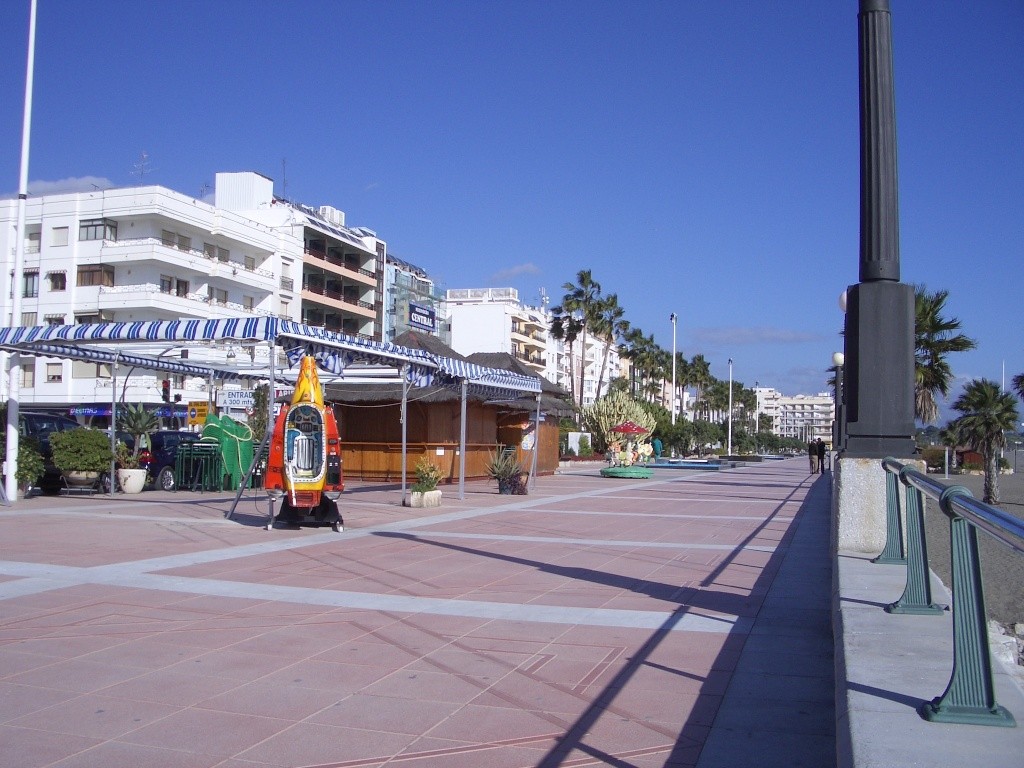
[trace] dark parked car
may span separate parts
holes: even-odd
[[[44,492],[57,492],[62,486],[61,471],[52,463],[52,450],[49,443],[49,436],[54,432],[70,430],[82,426],[75,420],[66,416],[39,412],[19,411],[19,439],[30,439],[35,443],[43,459],[45,467],[44,474],[37,484]]]
[[[140,464],[149,470],[149,478],[150,486],[159,490],[171,491],[176,489],[175,469],[178,447],[184,443],[197,442],[200,438],[199,434],[170,430],[154,431],[149,436],[148,459],[144,455]]]

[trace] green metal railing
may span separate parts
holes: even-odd
[[[885,607],[890,613],[941,614],[944,609],[931,601],[928,558],[924,527],[924,496],[936,500],[941,511],[949,518],[952,568],[953,670],[946,692],[920,707],[920,715],[928,721],[1012,727],[1016,725],[1013,715],[995,700],[977,534],[979,529],[1020,554],[1024,554],[1024,521],[974,498],[970,490],[961,486],[946,486],[909,465],[904,465],[890,457],[881,462],[887,478],[887,542],[883,553],[891,556],[875,562],[902,562],[891,555],[901,551],[903,546],[898,484],[905,487],[907,584],[901,599]]]

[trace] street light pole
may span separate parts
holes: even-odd
[[[672,326],[672,382],[671,405],[671,423],[674,427],[676,423],[677,402],[676,397],[676,325],[677,317],[676,313],[670,313],[670,319]]]
[[[727,455],[732,456],[732,422],[733,400],[733,358],[728,358],[729,372],[728,412],[727,449]]]

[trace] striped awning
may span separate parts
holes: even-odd
[[[212,342],[274,342],[285,349],[293,366],[305,353],[312,354],[324,370],[338,375],[348,366],[354,363],[406,368],[408,380],[416,387],[434,383],[453,387],[465,380],[474,391],[489,397],[502,397],[506,393],[541,392],[540,379],[498,369],[494,369],[386,342],[375,342],[273,317],[250,317],[212,319],[183,319],[0,328],[0,348],[30,355],[113,363],[115,359],[128,365],[189,375],[213,376],[217,378],[267,378],[255,372],[239,372],[227,367],[206,365],[197,361],[186,362],[117,351],[117,345],[147,343],[208,344]]]

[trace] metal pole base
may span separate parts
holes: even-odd
[[[922,718],[930,722],[981,725],[999,727],[1016,727],[1016,723],[1012,714],[999,704],[991,708],[980,708],[960,706],[943,705],[941,697],[921,705],[918,711]]]

